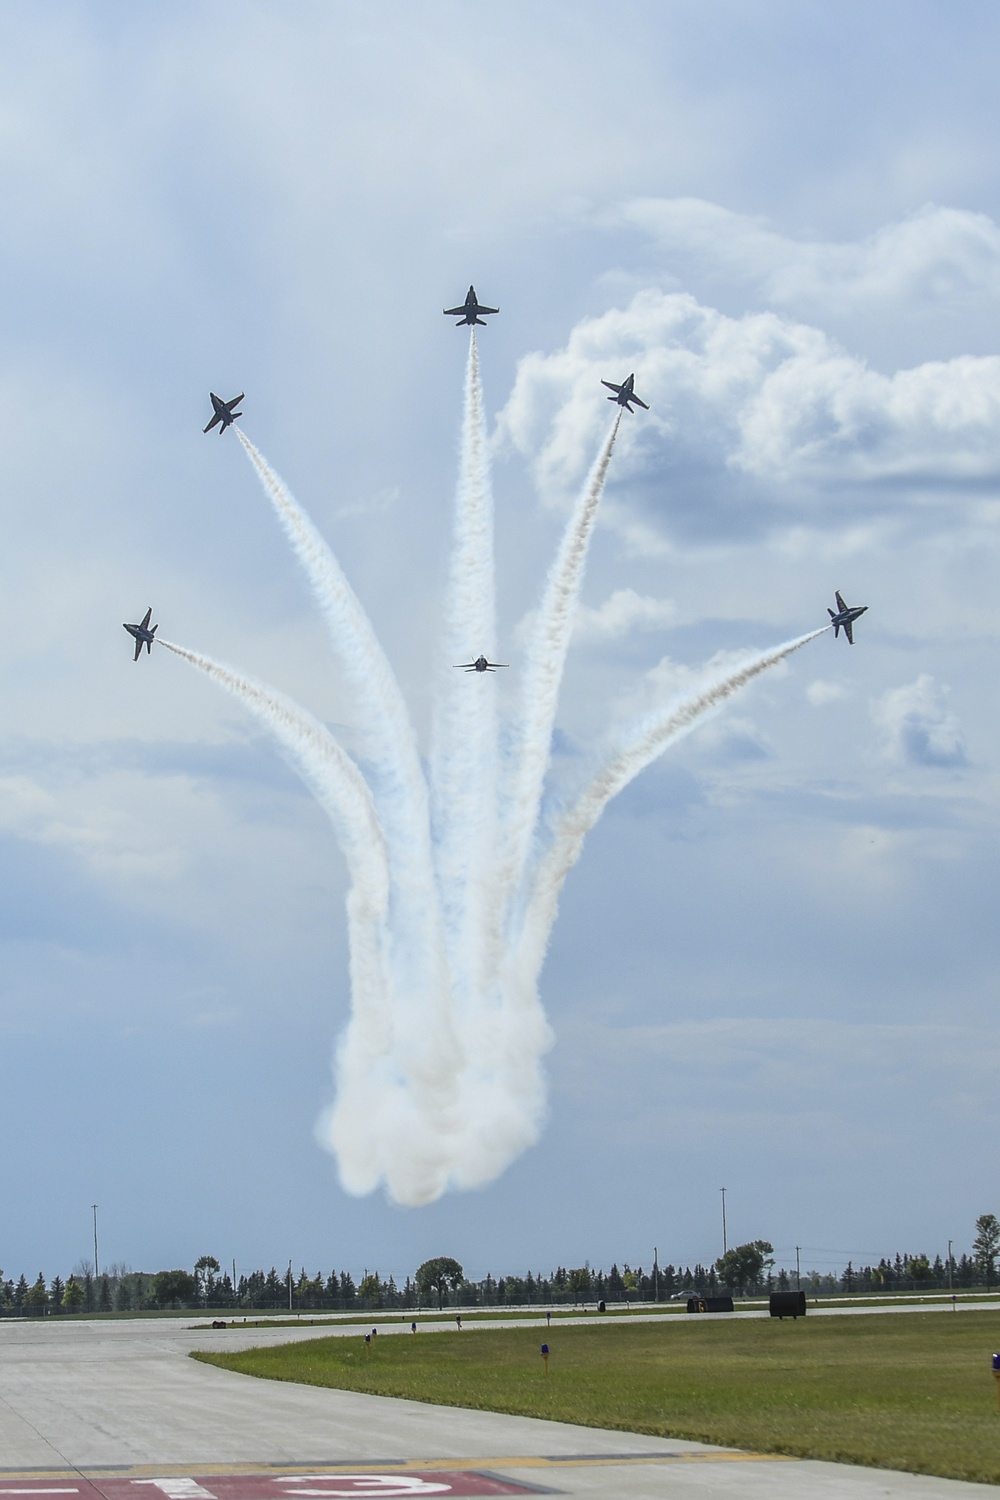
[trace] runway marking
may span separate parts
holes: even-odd
[[[405,1500],[409,1497],[503,1495],[526,1496],[538,1488],[495,1475],[470,1471],[466,1462],[461,1468],[429,1469],[423,1466],[414,1474],[412,1465],[384,1467],[373,1473],[371,1465],[325,1466],[323,1472],[283,1475],[273,1472],[211,1475],[211,1491],[192,1476],[124,1477],[120,1472],[99,1479],[93,1472],[81,1476],[81,1484],[73,1489],[52,1489],[42,1481],[1,1492],[23,1497],[77,1494],[84,1500],[139,1500],[135,1487],[154,1486],[169,1500],[292,1500],[296,1496],[309,1500],[348,1500],[352,1497],[379,1497],[383,1500]]]
[[[768,1463],[801,1462],[793,1455],[724,1449],[701,1449],[654,1453],[522,1455],[421,1459],[359,1459],[297,1464],[275,1463],[262,1468],[261,1464],[198,1464],[194,1480],[191,1465],[144,1465],[88,1466],[72,1472],[92,1481],[100,1480],[109,1498],[112,1484],[115,1488],[114,1500],[141,1500],[127,1486],[138,1481],[157,1482],[176,1477],[202,1483],[203,1491],[217,1500],[290,1500],[305,1492],[294,1489],[267,1490],[267,1484],[285,1484],[290,1479],[357,1475],[366,1471],[381,1475],[468,1475],[499,1482],[495,1470],[557,1470],[575,1467],[606,1467],[666,1464]],[[2,1491],[29,1496],[50,1493],[73,1494],[80,1490],[45,1490],[46,1481],[67,1476],[67,1470],[39,1469],[0,1471],[0,1476],[34,1483],[30,1488]],[[226,1480],[258,1480],[263,1488],[227,1484]],[[502,1493],[480,1489],[474,1493]],[[523,1492],[523,1485],[512,1492]]]

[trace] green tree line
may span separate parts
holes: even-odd
[[[562,1306],[660,1301],[725,1292],[747,1296],[796,1287],[796,1272],[775,1268],[771,1243],[758,1240],[730,1249],[711,1266],[654,1265],[648,1268],[614,1263],[608,1271],[585,1266],[467,1280],[461,1264],[449,1256],[427,1261],[401,1284],[367,1267],[357,1280],[346,1270],[310,1273],[259,1269],[232,1277],[214,1256],[201,1256],[193,1268],[144,1273],[116,1264],[98,1276],[83,1262],[67,1277],[6,1278],[0,1269],[0,1316],[31,1317],[198,1308],[241,1311],[290,1309],[294,1312],[442,1309],[446,1307]],[[940,1254],[900,1253],[857,1268],[850,1260],[840,1273],[802,1270],[797,1283],[811,1295],[898,1293],[925,1290],[995,1288],[1000,1250],[1000,1221],[991,1213],[979,1216],[971,1252],[952,1259],[951,1268]]]

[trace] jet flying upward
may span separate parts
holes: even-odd
[[[455,326],[470,325],[477,324],[481,326],[486,326],[484,319],[481,315],[490,315],[498,313],[501,309],[489,307],[479,304],[476,295],[474,286],[470,285],[469,291],[464,304],[450,309],[443,310],[445,316],[456,316],[458,320]]]
[[[506,667],[510,664],[490,663],[485,656],[480,656],[473,662],[465,664],[453,664],[456,668],[465,670],[467,672],[474,672],[481,673],[493,671],[500,667]]]
[[[837,611],[827,608],[835,633],[835,639],[839,634],[839,629],[843,628],[849,643],[853,645],[853,622],[867,610],[868,606],[847,607],[839,591],[835,591],[835,595],[837,606]]]
[[[203,430],[206,434],[221,421],[220,434],[238,418],[242,416],[242,413],[233,409],[245,398],[243,393],[229,401],[224,401],[214,394],[210,393],[214,411],[213,417]]]
[[[634,374],[630,374],[624,383],[618,384],[602,379],[601,383],[616,394],[606,399],[616,402],[631,413],[633,409],[629,402],[633,402],[645,410],[649,410],[649,406],[634,393]]]
[[[135,639],[135,649],[134,662],[139,659],[143,645],[147,647],[147,653],[151,655],[151,649],[158,626],[149,626],[152,610],[150,606],[140,624],[123,623],[123,627]]]

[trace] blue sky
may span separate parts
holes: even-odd
[[[5,1271],[63,1271],[88,1252],[89,1204],[99,1202],[105,1256],[149,1271],[197,1258],[407,1272],[430,1254],[455,1254],[472,1274],[555,1264],[708,1260],[720,1252],[719,1186],[728,1187],[730,1236],[809,1246],[810,1265],[970,1242],[975,1215],[997,1207],[998,634],[1000,490],[1000,171],[995,154],[1000,17],[990,4],[549,4],[237,4],[144,6],[0,3],[0,579],[0,992]],[[853,650],[825,635],[645,773],[607,812],[567,884],[541,989],[554,1030],[543,1139],[492,1186],[415,1211],[344,1194],[312,1131],[331,1094],[331,1052],[348,1010],[343,868],[325,820],[279,754],[235,705],[163,652],[134,668],[120,624],[154,605],[164,633],[269,680],[350,739],[350,709],[309,593],[235,441],[202,438],[209,390],[247,393],[245,426],[334,544],[396,666],[418,726],[426,730],[455,474],[466,341],[440,317],[470,282],[504,310],[480,340],[495,456],[501,618],[511,653],[605,419],[595,378],[632,368],[651,407],[617,452],[560,713],[565,752],[720,652],[768,646],[822,623],[835,588],[869,606]]]

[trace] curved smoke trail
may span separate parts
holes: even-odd
[[[496,679],[456,673],[450,665],[496,652],[493,509],[478,353],[474,330],[470,340],[451,564],[445,600],[447,659],[433,732],[429,789],[402,694],[369,620],[331,551],[277,475],[239,429],[237,433],[307,574],[361,710],[361,728],[373,785],[317,720],[251,680],[167,641],[159,641],[240,698],[280,739],[332,819],[351,874],[348,910],[353,1001],[351,1019],[338,1048],[336,1100],[316,1129],[321,1142],[337,1156],[343,1185],[358,1194],[383,1184],[397,1203],[432,1202],[450,1186],[471,1187],[490,1181],[539,1136],[546,1101],[541,1062],[552,1038],[538,995],[538,980],[564,881],[606,805],[659,754],[748,683],[820,634],[820,629],[704,679],[701,687],[669,703],[617,737],[606,761],[540,844],[541,809],[561,684],[591,538],[620,425],[620,412],[573,509],[545,586],[526,656],[520,713],[502,760]]]
[[[831,627],[825,626],[761,654],[645,718],[631,733],[622,737],[616,750],[558,822],[536,869],[518,946],[518,965],[525,973],[537,975],[544,959],[548,938],[556,918],[561,887],[581,852],[583,842],[611,800],[671,745],[695,728],[702,719],[757,677],[775,666]]]
[[[386,839],[393,879],[390,959],[395,1000],[398,1069],[410,1088],[417,1113],[428,1118],[427,1130],[450,1132],[462,1059],[450,1003],[451,978],[434,873],[428,793],[414,733],[399,685],[369,620],[334,555],[292,493],[238,426],[238,436],[312,585],[330,635],[361,708],[366,752],[374,773],[374,798]],[[409,1144],[421,1133],[406,1111],[395,1161],[409,1159]],[[334,1122],[327,1125],[340,1140],[348,1137]],[[371,1106],[359,1106],[359,1117],[370,1119]],[[360,1095],[374,1083],[362,1080],[357,1084]],[[347,1102],[342,1090],[334,1114]],[[342,1169],[346,1158],[338,1145]]]
[[[526,655],[520,722],[511,753],[513,764],[509,799],[503,809],[505,832],[500,859],[498,905],[504,928],[509,921],[511,904],[522,879],[534,836],[551,752],[551,743],[561,684],[590,542],[622,416],[620,410],[567,524],[534,624]]]
[[[362,710],[366,757],[376,766],[389,827],[399,825],[402,843],[408,852],[428,845],[426,788],[411,722],[399,685],[369,619],[330,547],[287,487],[239,427],[234,428],[311,583],[328,628],[328,632]]]
[[[389,907],[389,867],[385,842],[368,785],[352,760],[315,718],[281,695],[214,660],[157,636],[155,643],[187,661],[243,703],[280,742],[331,821],[352,882],[347,901],[350,936],[351,984],[356,1042],[374,1057],[387,1055],[392,1049],[393,1031],[385,957],[385,928]]]
[[[443,1132],[441,1106],[427,1110],[419,1082],[409,1076],[406,1066],[411,1045],[405,1009],[393,984],[390,959],[390,875],[385,842],[369,788],[354,763],[320,723],[294,703],[220,663],[158,636],[157,643],[188,662],[242,702],[284,746],[309,788],[330,817],[353,883],[347,899],[352,1015],[336,1051],[337,1101],[317,1125],[320,1142],[337,1153],[343,1186],[357,1194],[371,1192],[383,1178],[396,1201],[420,1204],[440,1195],[447,1185],[451,1160],[445,1143],[454,1126]]]

